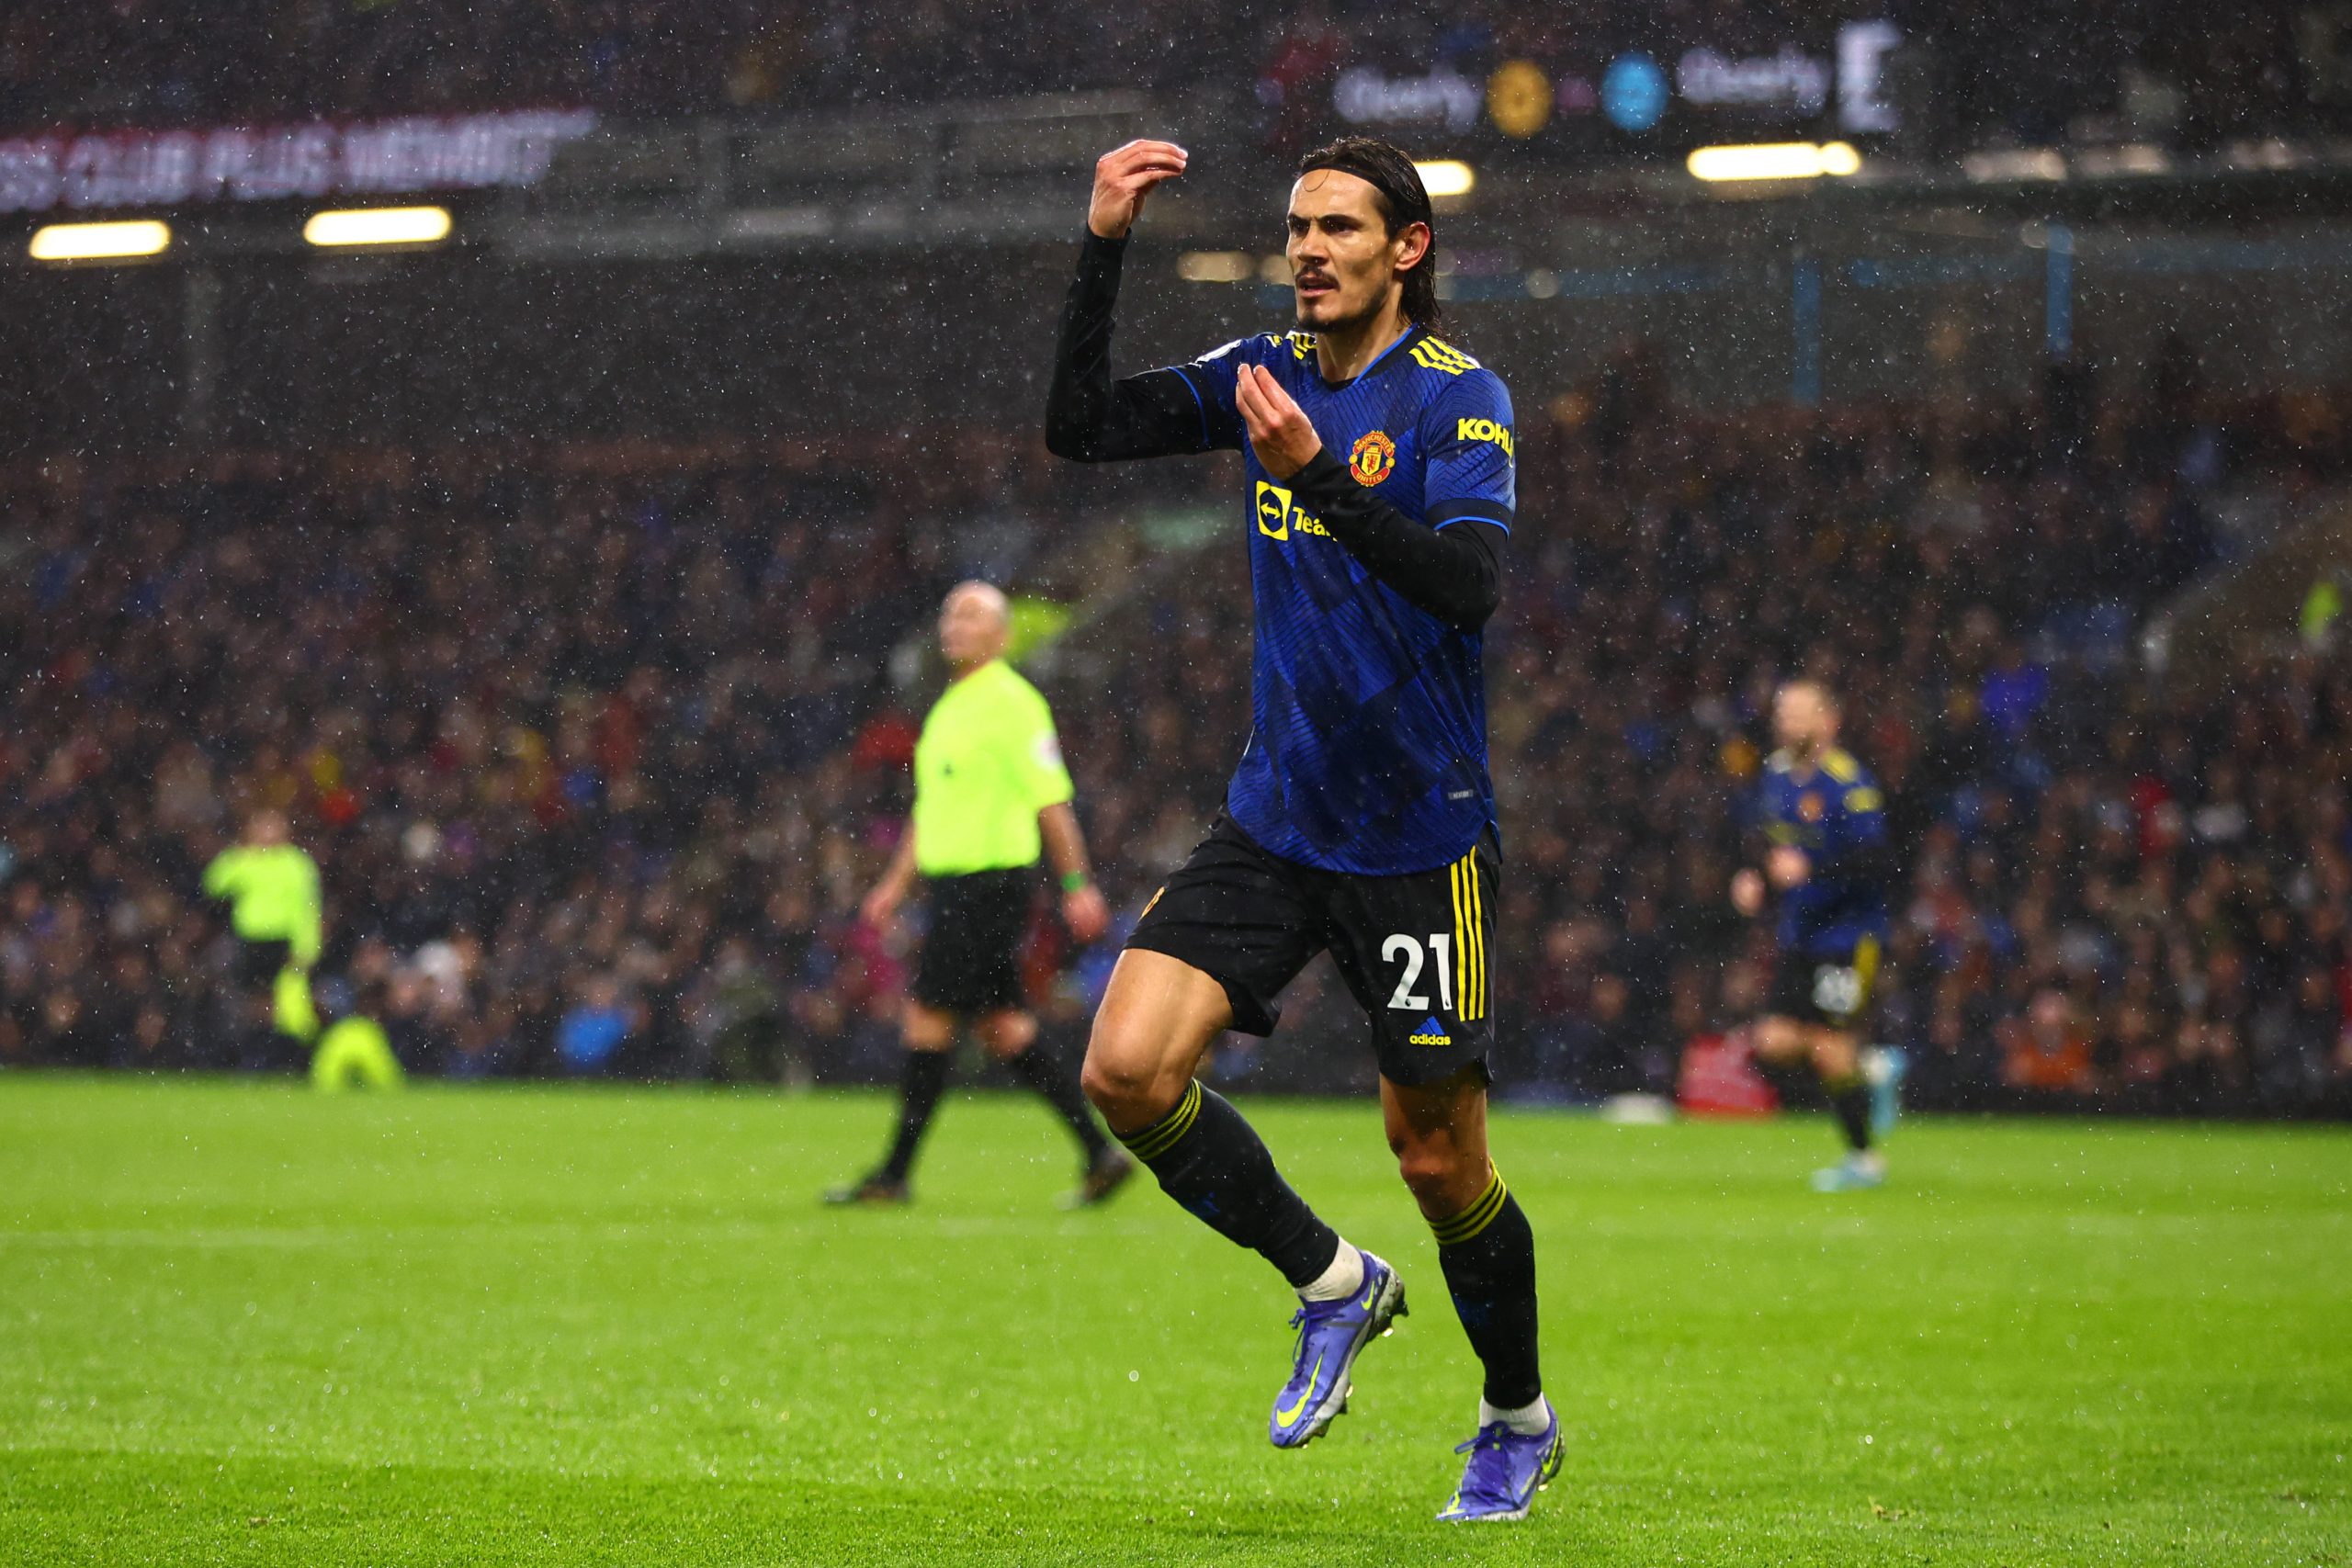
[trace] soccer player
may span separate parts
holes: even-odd
[[[1342,1240],[1286,1183],[1251,1125],[1193,1075],[1219,1032],[1272,1032],[1280,992],[1325,949],[1373,1023],[1386,1132],[1407,1183],[1437,1238],[1442,1269],[1485,1375],[1477,1431],[1445,1519],[1520,1518],[1561,1462],[1561,1428],[1540,1387],[1533,1233],[1487,1156],[1486,1058],[1494,1034],[1487,966],[1499,866],[1487,750],[1480,633],[1496,606],[1515,500],[1511,408],[1499,378],[1437,335],[1430,201],[1408,155],[1384,141],[1351,137],[1304,159],[1284,220],[1298,330],[1241,339],[1194,361],[1114,382],[1108,367],[1112,316],[1127,235],[1150,191],[1185,172],[1185,152],[1161,141],[1129,142],[1099,162],[1079,265],[1062,321],[1046,425],[1050,449],[1082,462],[1240,450],[1255,610],[1252,726],[1217,823],[1148,906],[1116,964],[1089,1043],[1084,1083],[1113,1128],[1182,1208],[1275,1266],[1300,1298],[1293,1371],[1273,1402],[1269,1436],[1282,1449],[1309,1443],[1346,1408],[1358,1354],[1406,1310],[1404,1287],[1390,1264]]]
[[[1005,596],[985,581],[962,583],[947,596],[939,623],[940,644],[954,678],[925,720],[914,755],[916,795],[910,822],[885,875],[863,903],[862,915],[871,925],[887,925],[920,877],[927,883],[933,919],[900,1024],[907,1052],[897,1134],[883,1165],[858,1182],[826,1193],[829,1203],[903,1204],[910,1200],[909,1174],[947,1080],[960,1023],[1062,1115],[1082,1148],[1085,1167],[1073,1205],[1102,1202],[1132,1174],[1135,1163],[1104,1137],[1069,1065],[1036,1044],[1039,1024],[1023,999],[1015,959],[1030,918],[1041,845],[1060,878],[1063,919],[1080,942],[1094,941],[1108,928],[1108,907],[1089,875],[1085,846],[1072,805],[1073,790],[1045,698],[1003,659],[1011,625]]]
[[[206,897],[229,902],[231,926],[237,943],[232,976],[244,1033],[241,1053],[245,1066],[276,1068],[293,1067],[316,1026],[306,1014],[309,1001],[307,976],[322,952],[323,929],[320,874],[313,857],[290,842],[290,825],[282,812],[264,807],[249,817],[244,840],[219,853],[203,871],[202,885]]]
[[[1757,804],[1766,851],[1763,866],[1739,869],[1730,887],[1736,908],[1752,919],[1764,911],[1771,890],[1779,894],[1777,957],[1768,1013],[1753,1028],[1754,1050],[1767,1065],[1810,1063],[1835,1112],[1849,1148],[1842,1162],[1814,1173],[1814,1186],[1824,1192],[1875,1188],[1886,1178],[1883,1154],[1873,1146],[1874,1132],[1890,1123],[1898,1073],[1892,1063],[1873,1089],[1860,1041],[1888,929],[1885,885],[1891,873],[1891,850],[1881,792],[1853,755],[1837,746],[1840,711],[1831,693],[1817,680],[1794,680],[1779,687],[1773,705],[1776,750],[1767,761]]]

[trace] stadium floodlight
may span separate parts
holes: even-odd
[[[1688,155],[1687,166],[1691,175],[1707,182],[1765,181],[1852,175],[1862,166],[1860,154],[1849,142],[1834,141],[1822,144],[1801,142],[1720,145],[1697,148]]]
[[[317,247],[332,247],[433,243],[447,238],[451,230],[451,215],[441,206],[335,210],[318,212],[308,220],[303,231],[305,241]]]
[[[34,231],[28,249],[32,259],[48,263],[147,257],[162,253],[171,242],[171,229],[161,220],[125,220],[118,221],[47,225]]]
[[[1184,281],[1226,284],[1246,282],[1258,273],[1258,259],[1247,252],[1192,252],[1182,254],[1178,261],[1178,274]]]
[[[1464,196],[1473,188],[1476,183],[1476,172],[1469,164],[1456,160],[1439,160],[1414,164],[1428,195],[1433,198]]]

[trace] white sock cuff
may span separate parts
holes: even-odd
[[[1315,1280],[1298,1289],[1297,1293],[1303,1300],[1316,1302],[1341,1300],[1351,1295],[1362,1285],[1365,1274],[1362,1252],[1341,1238],[1331,1264]]]
[[[1479,1408],[1479,1426],[1483,1427],[1500,1421],[1520,1436],[1534,1436],[1545,1431],[1553,1420],[1548,1403],[1540,1393],[1532,1404],[1513,1409],[1498,1408],[1481,1398]]]

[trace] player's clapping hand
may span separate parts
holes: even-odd
[[[1184,173],[1189,154],[1180,146],[1164,141],[1136,140],[1121,146],[1098,160],[1087,223],[1092,233],[1102,239],[1122,239],[1128,233],[1150,192],[1161,183]]]
[[[1104,897],[1096,886],[1090,883],[1065,893],[1062,901],[1063,919],[1073,939],[1083,946],[1100,939],[1110,927],[1110,911]]]
[[[1775,888],[1785,890],[1801,885],[1809,879],[1812,863],[1804,851],[1789,845],[1773,847],[1768,857],[1766,872]]]
[[[1268,369],[1245,364],[1237,374],[1236,404],[1244,420],[1250,444],[1261,466],[1275,479],[1287,480],[1322,451],[1322,443],[1308,417]]]

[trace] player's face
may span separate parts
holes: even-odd
[[[959,591],[945,601],[940,621],[940,639],[943,655],[951,665],[962,668],[980,665],[998,656],[1006,645],[1007,626],[1003,606],[994,596],[975,591]]]
[[[1775,695],[1774,729],[1777,743],[1800,755],[1814,755],[1833,743],[1837,729],[1837,714],[1817,687],[1800,684],[1784,687]]]
[[[1426,252],[1430,233],[1423,224],[1408,225],[1391,237],[1381,212],[1378,193],[1367,180],[1338,171],[1317,170],[1302,176],[1294,186],[1289,208],[1286,254],[1294,281],[1297,321],[1308,330],[1329,331],[1370,320],[1401,293],[1400,266],[1408,267]]]

